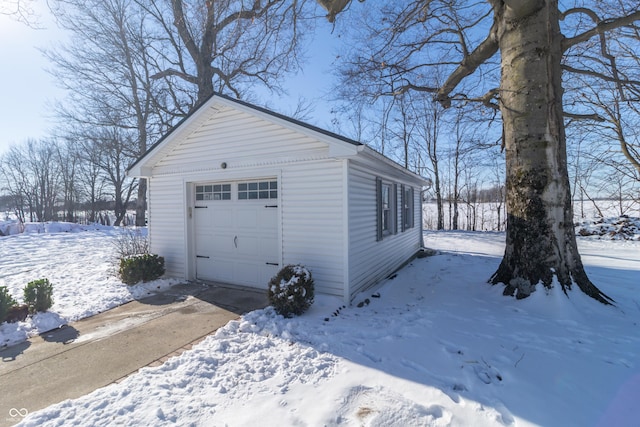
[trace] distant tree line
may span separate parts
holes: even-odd
[[[7,152],[0,156],[0,187],[2,191],[0,198],[0,216],[4,217],[15,218],[22,222],[30,222],[61,221],[111,224],[118,225],[132,222],[132,217],[126,214],[137,206],[132,198],[135,182],[127,184],[128,191],[124,193],[125,197],[119,197],[113,191],[123,187],[123,180],[114,181],[117,175],[106,173],[94,167],[82,153],[74,152],[71,145],[54,140],[30,140],[21,145],[14,145]]]

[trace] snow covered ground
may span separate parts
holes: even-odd
[[[193,349],[157,368],[145,368],[120,383],[108,386],[76,400],[69,400],[29,415],[20,425],[37,426],[59,425],[96,426],[127,425],[272,426],[638,426],[640,410],[640,241],[579,237],[579,245],[589,277],[618,303],[616,307],[607,307],[575,291],[568,298],[556,288],[547,293],[541,289],[522,301],[502,296],[502,287],[492,287],[485,282],[498,266],[504,247],[504,233],[426,232],[426,245],[437,250],[437,255],[414,261],[376,291],[361,295],[352,307],[343,307],[338,299],[320,295],[308,313],[292,320],[279,317],[269,308],[251,313],[225,326]],[[129,288],[121,289],[102,262],[112,231],[101,230],[72,234],[11,237],[12,250],[5,250],[6,238],[2,238],[2,275],[8,274],[4,254],[20,250],[22,270],[1,279],[5,281],[19,273],[24,281],[30,268],[60,284],[68,280],[97,300],[113,298],[115,304],[132,297]],[[87,300],[77,304],[68,303],[63,290],[52,310],[67,318],[79,317]],[[58,261],[39,267],[46,259],[43,253],[55,247]]]
[[[0,286],[6,286],[15,299],[22,303],[23,289],[29,281],[46,278],[53,284],[53,306],[49,312],[38,314],[24,322],[0,325],[0,347],[18,343],[36,334],[53,329],[72,321],[91,316],[148,294],[174,285],[178,281],[165,279],[131,286],[122,283],[115,273],[116,240],[120,238],[122,230],[98,225],[84,226],[68,223],[26,224],[23,233],[0,237]],[[4,228],[6,235],[16,223],[0,223],[0,229]],[[140,229],[143,234],[147,229]]]

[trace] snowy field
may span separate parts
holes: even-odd
[[[131,286],[122,283],[116,274],[115,262],[117,253],[115,244],[122,232],[116,228],[97,225],[85,226],[68,223],[27,224],[23,233],[0,237],[0,286],[6,286],[13,297],[21,303],[24,287],[29,281],[46,278],[53,284],[53,306],[49,312],[36,315],[25,322],[0,325],[0,347],[18,343],[36,334],[56,328],[69,322],[88,317],[178,283],[176,280],[162,280]],[[16,224],[0,222],[0,230],[5,234],[12,232]],[[141,229],[141,233],[146,233],[146,229]]]
[[[144,368],[124,381],[28,415],[21,425],[36,426],[187,426],[564,426],[638,426],[640,410],[640,241],[578,238],[588,276],[618,304],[609,308],[575,291],[568,298],[556,288],[548,292],[540,289],[524,301],[502,296],[502,288],[485,283],[498,266],[504,249],[504,233],[426,232],[426,245],[437,250],[437,255],[414,261],[379,289],[360,296],[352,307],[343,307],[337,298],[319,296],[307,315],[285,320],[269,309],[256,311],[232,322],[189,351],[156,368]],[[115,231],[102,229],[77,233],[35,234],[0,238],[2,276],[0,283],[14,288],[26,281],[46,275],[56,286],[54,313],[72,320],[133,298],[133,293],[151,290],[126,288],[109,274],[108,256]],[[370,303],[356,307],[365,298]]]

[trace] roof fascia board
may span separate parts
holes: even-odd
[[[189,134],[192,130],[193,125],[197,124],[202,120],[202,116],[216,103],[216,96],[212,96],[191,114],[186,116],[185,118],[170,130],[140,158],[127,170],[127,176],[132,177],[151,177],[153,165],[156,161],[157,157],[161,156],[165,148],[171,145],[173,141],[181,137]]]
[[[431,180],[415,173],[404,167],[393,160],[383,155],[377,151],[367,145],[363,145],[358,147],[358,151],[369,157],[382,162],[392,167],[398,171],[404,174],[410,176],[414,180],[421,182],[424,186],[431,186]]]

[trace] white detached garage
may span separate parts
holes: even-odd
[[[430,182],[409,171],[365,145],[250,104],[215,94],[166,135],[129,169],[129,176],[148,178],[149,235],[151,251],[164,257],[168,276],[254,287],[266,290],[269,279],[287,264],[303,264],[311,270],[316,284],[316,292],[340,296],[348,303],[359,292],[381,281],[414,255],[422,245],[421,214],[421,189]]]

